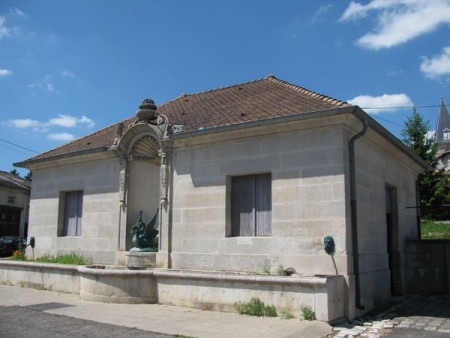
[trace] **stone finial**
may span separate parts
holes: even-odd
[[[144,99],[140,105],[138,111],[136,112],[136,116],[139,120],[148,121],[154,120],[156,119],[158,114],[157,109],[157,107],[152,99]]]

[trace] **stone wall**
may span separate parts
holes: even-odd
[[[406,257],[405,238],[418,238],[415,222],[416,217],[415,209],[407,209],[406,207],[415,205],[415,187],[416,173],[407,164],[394,149],[390,150],[382,147],[383,143],[370,133],[355,142],[357,219],[358,223],[358,244],[361,287],[361,302],[368,310],[385,303],[394,294],[404,294],[406,290]],[[392,226],[388,229],[386,218],[387,210],[387,188],[393,197],[389,200],[392,208]],[[349,236],[348,254],[352,256],[351,243],[351,237]],[[353,268],[348,272],[353,275]],[[350,227],[347,234],[351,234]]]
[[[407,263],[408,267],[407,274],[407,282],[408,292],[413,293],[446,293],[450,292],[450,240],[410,240],[406,242],[407,252]]]
[[[65,253],[76,251],[92,257],[95,262],[113,264],[115,259],[115,252],[118,248],[119,222],[119,159],[98,159],[84,162],[33,170],[33,186],[31,192],[30,219],[28,235],[36,238],[35,256],[39,256],[46,253]],[[81,236],[63,236],[61,232],[63,207],[60,195],[68,191],[83,191],[83,211]]]
[[[342,127],[323,127],[312,130],[300,130],[275,133],[237,139],[230,135],[229,139],[197,146],[175,147],[173,154],[173,172],[172,268],[215,270],[230,270],[262,272],[265,260],[269,260],[274,272],[280,264],[286,267],[294,267],[298,272],[308,274],[345,274],[347,269],[346,248],[346,221],[344,165],[345,146]],[[231,224],[230,215],[231,176],[271,173],[272,183],[272,235],[267,237],[230,237]],[[336,244],[335,266],[333,260],[323,251],[323,238],[328,235],[333,236]]]
[[[17,286],[66,293],[79,294],[80,290],[80,278],[78,270],[78,266],[72,265],[52,264],[31,262],[11,261],[0,260],[0,284],[13,286]]]

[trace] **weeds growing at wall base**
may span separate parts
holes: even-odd
[[[92,258],[84,256],[76,252],[72,252],[65,254],[59,254],[53,255],[49,253],[44,254],[41,256],[35,259],[36,262],[45,263],[68,264],[77,265],[87,265],[92,264]],[[16,250],[9,260],[22,261],[28,261],[33,262],[33,260],[28,260],[25,254],[24,250]]]
[[[63,254],[59,254],[53,255],[48,253],[36,258],[36,262],[47,263],[67,264],[78,265],[87,265],[92,263],[92,259],[75,252],[70,252],[72,253]]]
[[[264,304],[259,298],[251,298],[250,302],[237,302],[233,305],[238,313],[253,316],[258,316],[277,317],[277,312],[275,306],[272,305],[266,306]]]
[[[304,319],[309,321],[317,319],[315,313],[311,308],[310,306],[304,306],[300,308]]]
[[[280,318],[283,319],[291,319],[295,318],[294,314],[292,312],[288,311],[282,311],[280,314]]]

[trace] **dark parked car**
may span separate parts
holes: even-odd
[[[2,236],[4,237],[0,237],[0,256],[11,256],[14,252],[14,251],[19,249],[20,248],[25,248],[26,244],[26,240],[20,237],[16,236]]]

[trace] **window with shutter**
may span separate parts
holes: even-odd
[[[82,215],[83,195],[83,191],[75,191],[71,192],[65,192],[64,217],[64,227],[63,236],[81,236]]]
[[[231,177],[231,236],[271,236],[271,211],[272,207],[271,184],[271,173],[267,174],[261,174]]]

